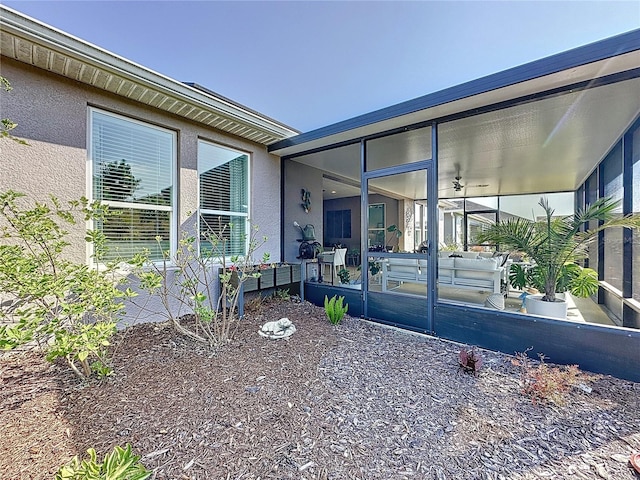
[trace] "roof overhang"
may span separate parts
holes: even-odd
[[[13,59],[155,108],[183,117],[195,122],[265,145],[300,133],[294,129],[195,84],[188,85],[160,74],[6,7],[0,5],[0,50],[3,56]]]
[[[395,105],[328,126],[279,141],[269,146],[269,151],[282,156],[294,155],[356,140],[360,138],[432,121],[441,122],[472,115],[507,106],[544,97],[546,93],[568,92],[575,88],[585,89],[600,83],[598,79],[608,79],[612,82],[640,76],[640,29],[638,29],[562,53]]]

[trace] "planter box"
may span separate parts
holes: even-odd
[[[259,279],[259,289],[263,289],[270,288],[275,286],[275,268],[266,268],[268,269],[259,270],[260,275]]]
[[[291,266],[291,282],[293,283],[297,283],[301,281],[301,264],[294,264],[292,265]]]
[[[253,277],[249,277],[243,282],[244,288],[244,292],[254,291],[271,288],[282,285],[288,285],[300,282],[301,278],[301,264],[295,264],[293,265],[285,265],[267,269],[255,270],[261,274],[258,278]],[[234,271],[231,278],[232,285],[238,287],[238,272]],[[223,273],[221,268],[218,273]]]
[[[280,266],[275,268],[275,286],[286,285],[292,283],[291,270],[291,265]]]
[[[245,292],[254,291],[258,290],[259,286],[258,281],[260,279],[253,277],[247,277],[243,284]],[[238,287],[239,282],[238,271],[233,271],[231,278],[231,283],[234,287]],[[219,273],[222,274],[222,269],[219,269]]]

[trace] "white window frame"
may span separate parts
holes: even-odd
[[[127,208],[143,210],[169,211],[169,224],[170,236],[169,240],[170,250],[170,257],[173,258],[177,249],[177,213],[178,185],[177,166],[178,162],[177,151],[177,135],[176,131],[105,110],[94,107],[88,107],[87,120],[87,162],[86,169],[87,173],[86,182],[87,197],[89,201],[100,200],[102,204],[117,208]],[[93,155],[93,118],[95,113],[113,117],[118,119],[170,134],[172,140],[171,176],[171,206],[158,205],[95,199],[93,189],[94,162]],[[93,253],[93,244],[87,244],[87,263],[95,265],[95,261],[92,257]],[[95,228],[91,220],[87,224],[88,229]],[[162,260],[156,260],[152,263],[161,264]]]
[[[368,204],[368,224],[367,237],[370,233],[377,232],[383,232],[383,248],[385,247],[386,237],[386,223],[387,219],[386,212],[386,203],[381,202],[374,203]],[[383,221],[383,227],[377,227],[371,228],[370,215],[369,216],[370,207],[375,206],[379,206],[382,205]],[[372,245],[367,245],[370,247]]]
[[[250,217],[252,192],[251,187],[251,170],[252,156],[249,152],[201,138],[198,138],[197,152],[197,185],[198,217],[196,222],[197,234],[197,246],[199,253],[201,250],[201,237],[200,218],[201,214],[222,215],[233,217],[245,217],[245,230],[247,234],[245,241],[243,258],[248,252],[251,234],[251,226],[249,221]],[[216,147],[242,155],[247,155],[247,212],[236,212],[212,209],[203,208],[201,204],[200,157],[200,143]]]

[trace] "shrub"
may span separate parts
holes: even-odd
[[[581,373],[577,365],[572,365],[564,367],[551,366],[544,362],[546,357],[542,354],[538,354],[540,360],[537,366],[533,366],[531,361],[527,355],[528,350],[521,353],[517,353],[512,361],[515,366],[519,367],[520,371],[522,387],[522,391],[525,395],[529,396],[534,404],[541,402],[548,402],[561,406],[565,404],[567,394],[571,387],[577,384],[581,381],[588,380],[588,377]]]
[[[483,359],[481,355],[476,352],[475,347],[470,349],[464,349],[459,352],[458,360],[460,368],[466,373],[471,373],[477,375],[483,363]]]
[[[130,262],[134,266],[142,288],[160,297],[163,307],[163,313],[172,324],[177,332],[199,342],[218,347],[227,343],[232,338],[238,323],[237,309],[242,284],[249,278],[261,276],[254,268],[252,257],[256,250],[266,241],[266,237],[256,240],[257,227],[251,229],[247,252],[244,256],[234,255],[227,257],[229,238],[235,235],[236,239],[241,238],[233,232],[233,225],[229,224],[202,234],[202,243],[210,245],[210,249],[203,249],[199,251],[195,237],[183,231],[175,256],[168,251],[163,251],[163,260],[160,264],[151,262],[147,252],[137,254]],[[220,293],[214,290],[216,274],[220,283]],[[269,255],[265,254],[262,259],[264,264],[268,261]],[[242,236],[240,242],[246,241],[246,236]],[[156,240],[160,243],[162,239],[158,236]],[[221,273],[218,272],[218,266],[222,267]]]
[[[277,289],[273,295],[275,299],[282,301],[289,301],[291,300],[291,296],[289,292],[289,289]]]
[[[63,357],[71,369],[83,380],[93,373],[109,374],[107,351],[110,337],[115,333],[117,319],[124,309],[121,299],[134,296],[132,291],[117,288],[123,282],[116,274],[116,265],[107,265],[100,269],[72,262],[65,257],[68,233],[64,227],[75,224],[80,218],[84,221],[104,219],[109,210],[96,202],[91,204],[86,199],[70,202],[67,209],[53,196],[49,203],[26,202],[23,194],[11,190],[0,193],[0,237],[4,243],[0,247],[0,291],[15,302],[9,308],[5,302],[0,307],[0,318],[9,324],[0,326],[0,349],[8,350],[33,342],[48,352],[46,358],[50,361]],[[93,244],[96,261],[105,250],[103,233],[96,231],[87,231],[86,241]]]
[[[348,310],[348,304],[343,305],[344,296],[340,296],[334,295],[330,300],[325,295],[324,305],[327,316],[331,324],[335,325],[339,324],[344,316]]]
[[[128,443],[124,449],[117,445],[111,453],[106,454],[102,462],[98,462],[96,451],[92,448],[88,449],[89,459],[80,461],[77,456],[72,459],[70,463],[60,468],[55,476],[55,480],[144,480],[151,476],[152,472],[139,463],[140,457],[132,454],[131,447]]]

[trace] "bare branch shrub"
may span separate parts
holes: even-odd
[[[216,229],[211,229],[201,234],[201,243],[211,246],[207,248],[199,246],[195,236],[186,232],[182,233],[175,256],[164,250],[162,262],[154,263],[149,261],[148,252],[138,254],[129,262],[134,266],[141,287],[151,293],[159,296],[164,311],[162,313],[171,323],[177,332],[194,340],[215,347],[223,346],[232,338],[238,323],[238,305],[242,285],[248,278],[261,276],[254,268],[253,254],[265,243],[266,238],[257,239],[257,227],[250,228],[246,255],[229,254],[229,244],[233,235],[234,224],[228,224]],[[247,235],[235,235],[246,242]],[[160,243],[161,237],[155,238]]]

